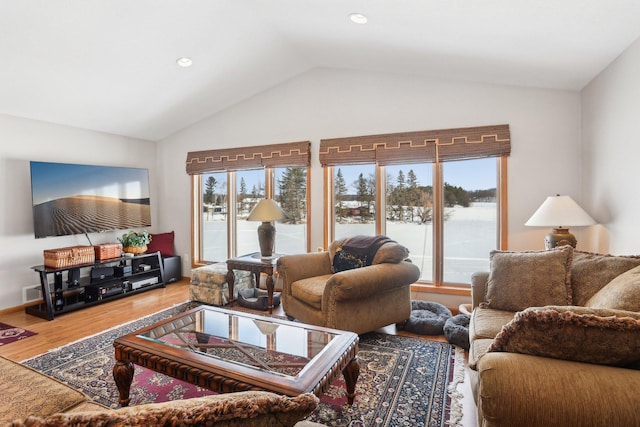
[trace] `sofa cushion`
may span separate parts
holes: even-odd
[[[549,306],[545,307],[533,307],[517,313],[512,321],[506,324],[490,346],[488,351],[510,352],[583,362],[619,366],[629,366],[640,361],[640,313],[619,310],[599,309],[571,306]]]
[[[477,371],[477,364],[481,357],[486,354],[494,339],[483,338],[485,339],[475,339],[470,342],[470,346],[468,362],[469,368]]]
[[[296,281],[291,284],[291,294],[297,299],[304,302],[318,310],[321,310],[321,303],[327,281],[333,276],[331,275],[322,275]]]
[[[498,333],[502,330],[502,327],[514,318],[515,312],[499,310],[478,307],[473,311],[470,323],[470,340],[481,339],[494,339]]]
[[[139,426],[169,426],[174,427],[200,425],[211,425],[215,422],[221,422],[215,425],[237,426],[236,425],[261,427],[265,425],[293,426],[296,422],[304,418],[317,407],[318,398],[309,393],[293,397],[282,396],[267,392],[250,391],[216,395],[199,398],[181,400],[123,408],[113,411],[75,413],[71,414],[55,414],[48,417],[30,416],[23,421],[15,420],[12,426],[48,427],[72,425],[78,427],[122,425]]]
[[[591,297],[616,277],[625,272],[635,267],[640,266],[640,256],[617,256],[577,251],[574,251],[571,274],[573,305],[584,306]]]
[[[0,425],[14,418],[23,418],[31,414],[38,414],[46,416],[59,412],[67,411],[80,405],[88,400],[87,396],[56,380],[30,368],[0,356],[0,384],[2,384],[2,391],[0,395]]]
[[[604,308],[640,312],[640,265],[627,271],[614,279],[606,285],[587,301],[586,306],[594,308]]]
[[[566,305],[571,304],[571,291],[570,272],[573,250],[572,246],[563,246],[552,250],[520,252],[500,251],[491,251],[490,256],[490,273],[488,279],[484,306],[494,309],[510,311],[519,311],[529,307],[551,305]]]

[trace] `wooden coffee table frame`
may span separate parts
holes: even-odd
[[[134,373],[134,364],[219,393],[253,390],[264,390],[295,397],[302,393],[310,392],[320,397],[341,372],[344,376],[346,386],[348,403],[352,405],[355,397],[355,389],[360,367],[357,357],[359,338],[354,333],[307,325],[253,314],[207,306],[198,307],[116,339],[114,343],[116,364],[113,369],[114,379],[119,391],[119,403],[123,406],[128,406],[130,399],[130,389]],[[143,333],[203,309],[236,315],[254,319],[305,328],[311,330],[331,333],[335,335],[319,355],[313,358],[299,375],[295,377],[280,375],[210,356],[152,341],[138,336]]]

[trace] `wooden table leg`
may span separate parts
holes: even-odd
[[[228,305],[231,306],[233,305],[234,297],[234,289],[235,277],[233,269],[230,267],[228,268],[227,277],[227,281],[229,294],[228,301]]]
[[[266,281],[267,282],[265,282],[268,294],[268,302],[269,314],[272,314],[274,305],[273,302],[273,296],[275,284],[274,283],[273,275],[271,274],[267,274]]]
[[[117,359],[113,371],[113,376],[119,392],[119,402],[122,407],[128,406],[130,402],[130,389],[134,374],[134,366],[130,361],[126,360]]]
[[[347,393],[348,404],[352,405],[354,401],[356,393],[355,389],[360,370],[360,364],[356,356],[349,363],[343,370],[343,373],[346,385]]]

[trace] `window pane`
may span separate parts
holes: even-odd
[[[275,179],[274,192],[274,198],[286,214],[287,219],[276,224],[276,244],[275,252],[285,254],[305,253],[307,250],[307,220],[308,216],[307,191],[307,168],[274,168]]]
[[[201,228],[202,235],[200,240],[201,244],[201,260],[209,262],[223,261],[227,259],[227,173],[221,173],[203,174],[201,177],[201,187],[203,190],[201,212]]]
[[[251,253],[260,251],[258,240],[257,229],[260,223],[246,220],[253,207],[264,197],[265,191],[264,181],[265,181],[265,169],[257,169],[255,170],[245,170],[236,172],[236,211],[237,257]]]
[[[335,234],[334,238],[338,239],[358,235],[375,235],[375,196],[376,192],[375,173],[375,165],[366,165],[342,166],[334,168]]]
[[[433,187],[432,182],[432,164],[417,164],[411,165],[386,166],[387,190],[385,219],[386,217],[386,235],[409,249],[411,261],[420,268],[421,274],[419,281],[433,281],[432,260],[432,241],[433,237],[432,216]]]
[[[489,251],[496,249],[498,221],[497,208],[497,167],[495,158],[443,163],[443,168],[445,209],[444,236],[444,281],[451,283],[469,283],[472,272],[489,270]]]

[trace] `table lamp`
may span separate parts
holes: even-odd
[[[588,226],[597,223],[569,196],[557,196],[549,196],[525,224],[527,226],[538,226],[553,227],[552,232],[545,237],[545,248],[548,250],[561,245],[569,244],[575,248],[577,243],[575,236],[569,232],[568,226]]]
[[[247,221],[261,221],[262,223],[258,228],[258,234],[261,256],[263,258],[270,258],[273,254],[275,242],[275,227],[272,223],[272,221],[284,219],[287,217],[282,210],[273,199],[262,199],[253,209],[247,218]]]

